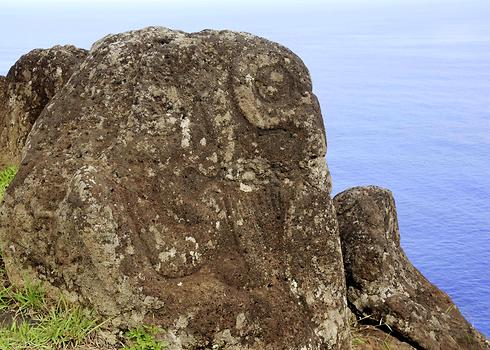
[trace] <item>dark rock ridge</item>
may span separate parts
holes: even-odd
[[[44,281],[52,289],[90,306],[126,326],[146,321],[163,325],[174,348],[203,348],[212,344],[229,349],[346,349],[349,345],[344,274],[335,212],[330,196],[331,183],[325,160],[326,145],[322,118],[307,69],[296,55],[275,43],[244,33],[210,31],[188,34],[157,27],[109,36],[94,44],[87,57],[58,94],[43,110],[27,139],[22,165],[2,207],[1,233],[6,267],[13,284],[20,284],[25,276]]]
[[[383,322],[391,328],[404,339],[418,348],[435,350],[478,349],[486,349],[488,345],[485,340],[463,317],[448,295],[429,282],[410,262],[401,248],[396,209],[392,193],[388,190],[373,186],[352,188],[337,195],[334,199],[340,230],[344,263],[348,289],[347,294],[349,303],[361,314]]]
[[[76,48],[72,46],[56,46],[50,49],[40,50],[34,50],[21,57],[8,73],[6,77],[0,77],[0,168],[9,165],[18,165],[22,148],[30,131],[32,126],[44,108],[50,100],[63,86],[87,54],[86,50]]]
[[[8,189],[0,211],[0,236],[7,273],[13,285],[22,285],[26,277],[43,282],[52,296],[62,293],[71,300],[94,308],[121,328],[145,322],[164,326],[171,349],[351,350],[349,302],[356,314],[382,320],[394,330],[391,337],[371,327],[355,325],[354,336],[366,337],[362,349],[382,349],[386,344],[402,349],[488,349],[483,338],[464,319],[446,295],[430,284],[407,260],[401,249],[393,199],[388,191],[373,187],[352,189],[336,197],[335,206],[330,196],[331,180],[325,160],[326,143],[322,118],[306,67],[296,55],[278,44],[244,33],[208,30],[191,34],[156,27],[104,37],[87,52],[70,46],[33,51],[20,59],[6,77],[0,77],[0,145],[5,151],[0,158],[0,165],[21,164],[17,177]]]

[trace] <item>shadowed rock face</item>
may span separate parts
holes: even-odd
[[[6,99],[6,85],[7,87],[6,79],[4,76],[0,76],[0,106],[4,106]]]
[[[373,186],[350,189],[336,196],[334,200],[339,224],[348,290],[348,300],[358,312],[384,322],[391,327],[405,339],[421,349],[432,350],[470,349],[475,350],[489,348],[483,337],[467,322],[447,295],[429,282],[409,261],[400,246],[400,240],[395,203],[390,191]]]
[[[68,80],[81,61],[86,57],[88,51],[69,46],[56,46],[50,49],[36,49],[21,57],[11,69],[6,77],[0,77],[0,169],[7,165],[18,165],[20,160],[21,152],[28,134],[36,120],[46,105]]]
[[[163,325],[174,349],[194,349],[216,344],[226,349],[349,349],[343,265],[335,212],[330,196],[330,176],[324,160],[326,145],[319,105],[312,91],[309,73],[298,57],[275,43],[243,33],[208,31],[191,34],[160,28],[151,28],[106,37],[94,45],[88,56],[54,100],[47,105],[27,140],[22,166],[7,194],[0,225],[7,271],[13,283],[20,284],[25,273],[44,281],[55,291],[61,291],[126,325],[144,321]]]

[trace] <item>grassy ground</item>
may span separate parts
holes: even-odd
[[[7,280],[3,274],[3,284],[0,294],[0,313],[2,317],[2,324],[0,328],[0,349],[6,350],[37,349],[44,350],[72,348],[91,341],[91,337],[102,324],[93,313],[77,307],[72,307],[62,300],[55,303],[49,303],[45,297],[42,287],[38,285],[27,285],[19,290],[8,285]]]
[[[109,345],[104,339],[104,332],[115,333],[114,330],[108,329],[108,322],[99,317],[95,312],[76,306],[70,305],[62,299],[55,302],[47,298],[41,285],[26,282],[23,288],[14,288],[9,282],[0,256],[0,350],[55,350],[62,349],[95,350],[164,350],[168,345],[156,339],[156,334],[161,334],[163,330],[154,326],[144,326],[119,333],[119,338],[116,344]]]
[[[115,333],[114,330],[109,329],[107,320],[100,318],[95,312],[76,306],[71,305],[62,299],[55,301],[47,299],[42,285],[26,282],[23,288],[16,288],[11,286],[5,272],[2,259],[0,255],[0,350],[50,350],[67,349],[90,350],[163,350],[167,347],[165,343],[157,340],[155,335],[160,334],[164,331],[154,326],[144,326],[119,333],[118,339],[115,344],[109,345],[104,339],[104,333]]]

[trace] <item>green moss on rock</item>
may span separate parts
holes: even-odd
[[[10,166],[0,171],[0,201],[3,200],[3,197],[6,190],[9,184],[11,183],[15,176],[17,172],[17,168],[13,166]]]

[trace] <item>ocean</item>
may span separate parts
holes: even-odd
[[[486,335],[490,336],[490,15],[490,4],[487,0],[367,1],[270,1],[200,2],[196,1],[108,2],[104,5],[88,1],[78,5],[69,1],[36,2],[7,0],[1,3],[0,74],[5,75],[12,64],[23,54],[34,48],[70,43],[88,49],[92,42],[107,34],[152,25],[160,25],[187,31],[197,31],[207,28],[247,31],[281,43],[293,50],[305,61],[311,72],[315,92],[321,103],[328,140],[327,159],[334,181],[334,194],[352,186],[373,184],[388,188],[393,192],[396,200],[403,248],[416,267],[431,281],[450,295],[467,319]]]

